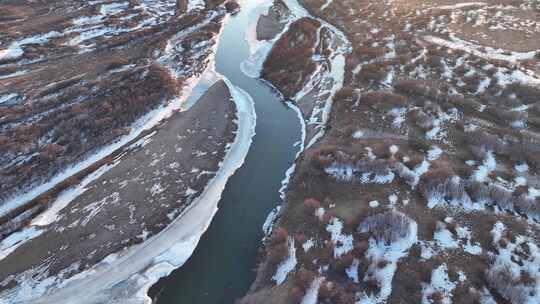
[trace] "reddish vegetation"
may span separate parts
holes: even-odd
[[[314,51],[314,45],[316,41],[317,31],[320,25],[319,22],[309,18],[303,18],[294,22],[290,27],[291,30],[284,34],[273,47],[263,67],[261,75],[264,78],[271,81],[280,91],[284,95],[285,99],[291,98],[294,94],[312,74],[315,70],[316,66],[314,62],[305,58],[312,58]]]
[[[309,215],[312,215],[319,207],[320,209],[321,204],[318,200],[311,198],[309,198],[305,200],[303,206],[304,204],[304,208],[305,212]]]
[[[279,226],[273,233],[269,245],[268,243],[269,248],[269,252],[268,256],[269,260],[272,264],[272,265],[276,266],[288,256],[288,243],[287,245],[288,234],[287,230]]]
[[[479,15],[499,12],[490,1],[486,11],[484,5],[439,9],[449,1],[423,3],[412,1],[375,2],[331,1],[327,9],[321,9],[324,0],[304,0],[303,4],[313,16],[324,19],[344,32],[350,41],[353,52],[346,55],[345,79],[342,89],[334,96],[330,116],[323,138],[307,149],[299,160],[287,194],[286,205],[278,224],[315,243],[307,252],[297,250],[298,270],[303,268],[316,269],[325,280],[320,287],[318,303],[354,303],[354,295],[376,295],[383,286],[374,273],[389,266],[387,259],[366,257],[371,243],[388,244],[407,235],[414,220],[419,242],[398,263],[387,303],[420,303],[425,296],[430,303],[444,303],[450,296],[455,303],[475,303],[485,300],[483,293],[489,292],[499,302],[524,302],[526,289],[514,288],[518,284],[533,286],[537,280],[525,271],[516,280],[503,271],[486,272],[499,252],[491,242],[490,232],[495,222],[500,221],[524,235],[538,234],[536,227],[527,223],[540,221],[540,199],[529,193],[535,187],[540,161],[538,143],[540,123],[539,88],[528,84],[512,73],[524,72],[537,81],[539,54],[529,60],[491,60],[488,55],[476,57],[476,52],[458,50],[430,41],[427,35],[449,41],[455,36],[478,46],[478,52],[494,53],[481,45],[500,48],[489,44],[506,36],[492,28],[488,31],[484,26],[495,24],[498,17],[472,25]],[[295,36],[309,36],[299,28],[292,28],[272,51],[262,76],[271,82],[289,98],[301,89],[305,79],[296,69],[310,72],[308,46],[303,62],[292,62],[287,46],[293,49],[298,45]],[[330,240],[328,224],[335,216],[344,224],[342,233],[353,237],[354,250],[336,259],[333,252],[343,244]],[[450,293],[434,290],[426,294],[425,284],[431,284],[432,271],[443,264],[447,266],[449,278],[457,287]],[[521,18],[529,13],[524,1],[502,1],[520,14],[502,10],[500,15]],[[460,244],[450,249],[438,244],[435,233],[447,232]],[[358,259],[360,282],[354,282],[343,271]],[[483,247],[480,254],[465,249],[464,228],[470,229],[470,243]],[[308,118],[310,109],[305,99],[295,100]],[[537,38],[527,40],[525,49],[539,49]],[[312,215],[319,206],[326,210],[320,221]],[[524,249],[512,260],[516,264],[529,253]],[[393,177],[386,180],[369,180],[375,175]],[[503,239],[497,245],[508,248],[510,241]],[[434,252],[427,258],[424,245]],[[270,282],[268,290],[280,290]],[[461,281],[460,272],[466,274],[466,282]],[[321,202],[312,198],[331,198]],[[511,55],[511,44],[505,55]]]

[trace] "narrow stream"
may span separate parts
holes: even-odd
[[[191,258],[180,268],[158,282],[149,291],[149,295],[156,303],[195,304],[231,303],[246,293],[255,276],[254,269],[258,250],[263,236],[262,225],[266,217],[280,200],[278,191],[287,169],[292,165],[299,147],[294,145],[301,137],[301,127],[296,112],[285,105],[280,98],[270,87],[260,80],[250,78],[243,74],[240,68],[241,63],[249,57],[249,46],[244,36],[249,24],[250,12],[256,5],[247,5],[242,11],[227,22],[220,39],[216,57],[216,71],[228,78],[235,85],[249,93],[255,102],[257,117],[256,135],[244,164],[230,179],[219,203],[220,209],[214,218],[210,227],[204,234]]]

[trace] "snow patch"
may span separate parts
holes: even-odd
[[[288,236],[288,257],[278,265],[276,272],[272,278],[278,285],[282,284],[285,280],[290,272],[295,268],[297,264],[296,253],[296,248],[294,242],[294,238]]]

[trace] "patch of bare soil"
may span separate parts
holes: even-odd
[[[153,132],[128,147],[108,165],[107,171],[87,185],[77,183],[69,191],[82,192],[55,216],[48,215],[47,225],[34,227],[43,231],[40,235],[25,243],[0,261],[0,280],[3,289],[13,288],[22,283],[27,284],[29,276],[35,279],[31,281],[36,283],[48,277],[59,274],[65,279],[92,266],[110,254],[137,243],[141,243],[167,226],[201,193],[209,180],[214,177],[230,143],[234,140],[236,111],[228,89],[223,81],[218,81],[189,111],[177,113]]]
[[[351,41],[353,51],[346,59],[344,86],[335,97],[324,137],[304,152],[298,161],[279,220],[271,236],[267,238],[256,281],[242,303],[273,303],[279,297],[281,303],[450,303],[537,303],[540,299],[539,245],[540,201],[539,123],[540,67],[538,18],[535,1],[487,1],[483,2],[447,1],[335,1],[310,0],[301,2],[313,14],[340,28]],[[309,75],[312,55],[295,65],[308,67],[287,83],[285,74],[291,74],[270,56],[265,66],[267,79],[293,97],[307,81],[299,75]],[[310,37],[297,28],[292,28],[287,37]]]

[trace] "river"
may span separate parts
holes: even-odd
[[[184,265],[154,285],[149,291],[149,295],[158,303],[192,304],[233,303],[235,299],[244,295],[255,278],[254,267],[263,236],[262,226],[268,214],[281,201],[279,191],[286,172],[293,163],[300,146],[296,144],[301,140],[301,125],[296,112],[287,106],[276,92],[261,80],[248,77],[240,69],[241,63],[249,57],[249,45],[246,40],[246,32],[249,27],[251,13],[258,5],[248,4],[242,7],[242,11],[228,20],[221,35],[216,55],[216,71],[226,77],[235,85],[246,91],[254,99],[257,116],[256,135],[244,164],[229,180],[219,203],[219,209],[210,226],[201,239],[194,253]]]

